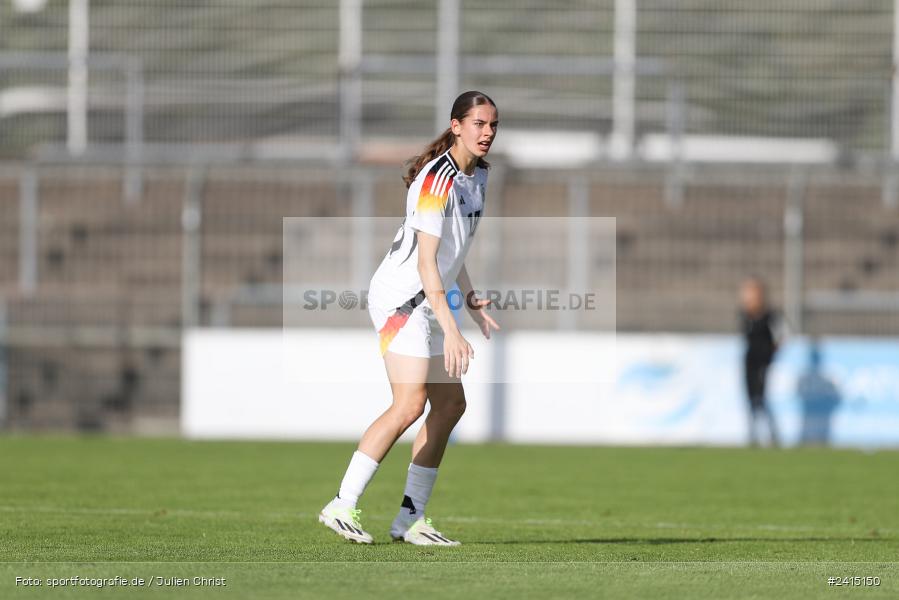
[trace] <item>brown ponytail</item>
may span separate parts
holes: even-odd
[[[407,189],[410,187],[413,181],[425,164],[442,154],[452,147],[455,142],[455,134],[448,128],[428,145],[421,154],[410,158],[404,165],[407,173],[402,177]],[[461,121],[474,106],[489,104],[496,107],[495,103],[487,95],[477,91],[467,91],[457,97],[453,104],[451,111],[451,118]],[[482,158],[478,157],[476,166],[486,169],[490,167],[489,163]]]

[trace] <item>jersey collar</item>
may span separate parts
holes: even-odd
[[[453,167],[456,171],[457,173],[461,173],[461,170],[455,159],[453,158],[451,154],[451,153],[449,148],[445,153],[445,154]]]
[[[457,174],[462,176],[468,178],[474,177],[478,167],[475,167],[475,171],[470,175],[463,172],[456,161],[451,155],[450,148],[444,154],[446,155],[452,166],[455,170]]]

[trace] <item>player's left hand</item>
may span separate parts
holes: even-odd
[[[489,299],[477,299],[472,297],[468,302],[467,306],[469,313],[484,335],[488,340],[490,337],[490,329],[500,330],[499,326],[493,318],[484,310],[492,301]]]

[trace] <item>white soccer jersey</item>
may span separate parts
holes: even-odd
[[[464,174],[448,150],[426,164],[419,172],[408,189],[406,216],[396,235],[393,243],[370,282],[368,303],[386,309],[402,309],[409,312],[421,304],[428,305],[418,271],[418,247],[416,230],[441,237],[436,261],[445,290],[452,288],[461,269],[484,209],[487,169],[477,167],[471,176]]]

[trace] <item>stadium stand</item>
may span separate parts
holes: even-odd
[[[38,170],[35,289],[21,290],[21,177],[39,143],[65,140],[66,71],[31,67],[27,61],[7,63],[0,71],[0,250],[0,288],[10,326],[8,394],[12,424],[26,428],[151,428],[177,417],[183,297],[184,207],[188,184],[187,166],[143,164],[143,191],[137,203],[123,199],[124,173],[119,165],[41,164]],[[684,87],[683,130],[692,135],[822,139],[839,149],[841,164],[812,167],[804,193],[803,290],[897,293],[899,213],[884,202],[882,174],[859,169],[863,157],[881,159],[887,152],[893,9],[883,2],[813,4],[794,2],[723,3],[640,1],[635,54],[651,68],[635,81],[636,137],[668,135],[672,82]],[[337,2],[278,2],[163,5],[133,0],[126,2],[91,2],[90,45],[93,55],[126,55],[142,64],[144,140],[150,144],[236,146],[249,141],[289,146],[299,141],[336,140],[340,133]],[[585,168],[589,182],[587,215],[617,218],[617,326],[620,331],[733,332],[736,283],[749,271],[765,275],[776,305],[784,302],[784,216],[790,188],[784,168],[686,165],[681,199],[672,203],[666,192],[672,172],[667,165],[597,163]],[[484,89],[500,102],[503,129],[608,136],[613,124],[613,74],[578,74],[576,67],[613,56],[615,1],[530,0],[511,12],[505,2],[461,2],[460,42],[464,61],[493,56],[563,61],[572,72],[461,74],[465,89]],[[282,279],[282,218],[352,216],[352,192],[331,167],[235,162],[208,166],[200,197],[198,325],[216,325],[217,309],[246,288],[279,286]],[[367,72],[362,82],[362,156],[374,175],[373,216],[400,219],[405,191],[400,179],[399,154],[386,155],[377,140],[395,138],[416,149],[434,134],[434,79],[431,70],[406,72]],[[365,0],[362,55],[400,65],[409,57],[434,56],[438,38],[436,4],[404,0]],[[555,169],[507,168],[501,184],[490,189],[493,216],[570,216],[566,172]],[[50,2],[40,13],[19,14],[0,2],[0,58],[38,51],[67,56],[67,4]],[[122,109],[128,88],[120,72],[90,71],[90,143],[122,143],[126,125]],[[814,334],[897,335],[899,320],[895,310],[814,310],[805,315],[804,331]],[[241,302],[228,306],[227,326],[281,327],[283,308],[278,302]],[[527,269],[507,252],[502,270]],[[525,249],[532,241],[522,237],[508,245]],[[45,103],[22,102],[36,91]],[[380,237],[372,255],[385,252]]]
[[[6,230],[0,262],[13,336],[30,332],[33,343],[10,347],[10,394],[13,418],[34,428],[74,424],[79,428],[110,427],[122,413],[156,415],[177,412],[179,353],[178,344],[161,336],[156,344],[146,332],[177,331],[181,323],[181,208],[185,178],[181,169],[155,169],[146,173],[146,196],[133,206],[121,201],[121,175],[107,168],[55,167],[40,175],[38,286],[33,294],[16,293],[17,253],[14,223],[19,200],[17,181],[7,175],[0,184],[0,205]],[[726,332],[734,329],[734,289],[742,274],[761,271],[769,279],[775,303],[781,302],[782,288],[784,185],[699,182],[687,186],[682,207],[669,207],[664,200],[664,172],[595,171],[591,174],[589,215],[617,217],[617,324],[620,331]],[[279,286],[282,276],[282,217],[349,216],[352,208],[346,191],[303,169],[244,168],[211,170],[202,195],[201,253],[202,277],[200,326],[210,326],[212,306],[247,285]],[[805,285],[808,289],[897,290],[896,242],[899,223],[896,212],[883,207],[877,185],[848,181],[838,184],[810,185],[806,196]],[[501,200],[502,216],[567,216],[565,185],[532,182],[533,172],[507,175]],[[810,314],[806,329],[817,334],[861,333],[876,335],[899,333],[899,322],[893,314],[858,313]],[[400,219],[405,191],[397,169],[381,170],[374,189],[374,215]],[[283,307],[279,304],[239,305],[230,310],[231,326],[280,327]],[[335,240],[335,261],[349,261],[347,240]],[[514,281],[517,265],[512,251],[503,266]],[[68,349],[49,342],[68,335],[75,343]],[[527,246],[529,239],[506,240],[511,248]],[[546,244],[539,249],[551,259],[555,244]],[[111,329],[119,334],[107,340],[99,333]],[[84,399],[72,405],[63,400],[72,396]]]

